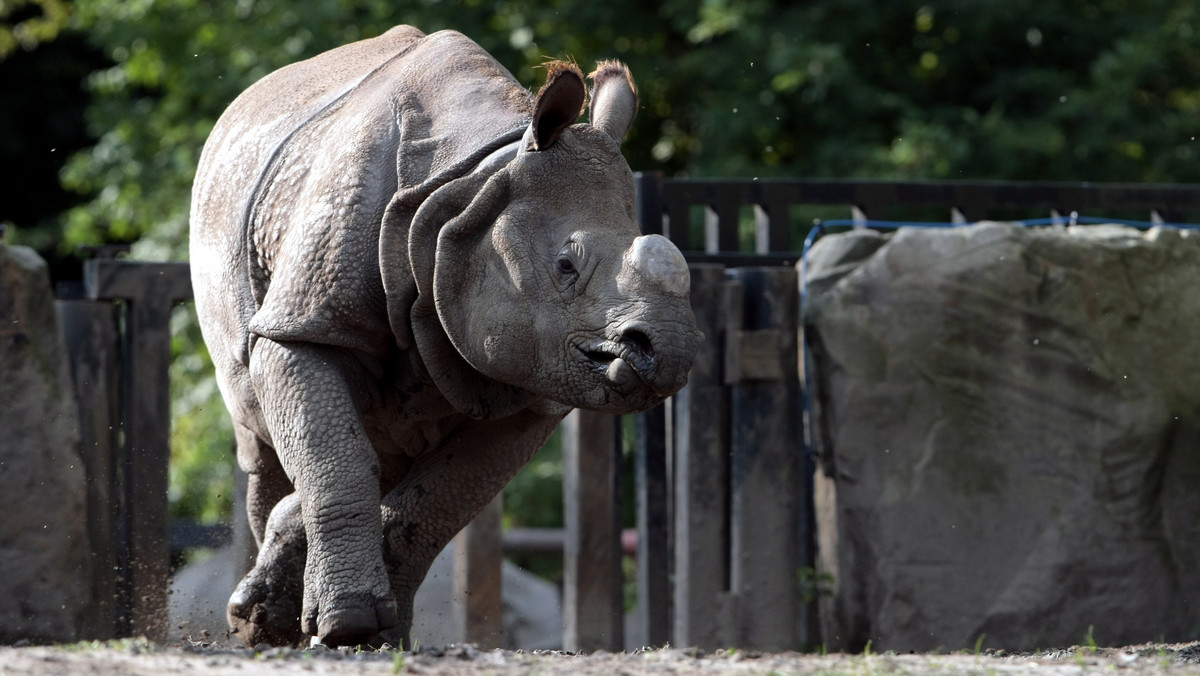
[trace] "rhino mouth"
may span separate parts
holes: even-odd
[[[609,341],[597,341],[591,343],[575,345],[576,349],[588,362],[591,369],[598,371],[606,371],[613,361],[625,358],[628,352],[620,343]]]
[[[619,391],[626,395],[636,389],[647,388],[655,390],[651,379],[654,362],[653,357],[637,347],[618,342],[601,341],[588,344],[576,345],[576,349],[586,361],[590,369],[599,374],[603,374],[607,381]]]

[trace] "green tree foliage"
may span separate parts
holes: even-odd
[[[395,23],[411,23],[430,31],[452,26],[476,38],[532,89],[539,83],[538,65],[548,56],[571,56],[587,67],[600,58],[622,58],[632,66],[639,83],[643,107],[626,149],[634,168],[700,176],[803,176],[1188,181],[1200,178],[1194,140],[1200,109],[1200,45],[1195,4],[1184,0],[995,0],[942,2],[842,0],[790,3],[769,0],[557,1],[457,2],[314,1],[76,0],[75,24],[116,63],[88,79],[94,100],[89,123],[99,142],[70,161],[63,178],[70,187],[94,198],[68,214],[66,240],[72,244],[151,236],[157,255],[183,256],[190,183],[202,143],[219,113],[238,92],[269,71],[345,42],[379,34]]]
[[[68,3],[64,0],[0,0],[0,60],[8,56],[18,49],[31,50],[40,44],[54,39],[67,24],[69,19]]]
[[[548,57],[573,57],[586,69],[600,59],[619,58],[630,64],[640,87],[641,109],[625,148],[634,170],[664,171],[667,175],[769,177],[944,178],[1176,182],[1200,180],[1195,137],[1200,121],[1200,16],[1192,0],[814,0],[798,4],[781,0],[543,1],[233,0],[0,0],[0,57],[53,37],[71,7],[71,33],[85,36],[107,61],[86,79],[91,99],[87,122],[95,144],[72,157],[62,170],[62,182],[86,201],[47,220],[14,221],[20,239],[70,250],[80,244],[136,240],[138,257],[184,259],[190,185],[203,143],[220,112],[246,86],[274,69],[352,40],[378,35],[396,23],[411,23],[427,31],[453,27],[478,40],[531,89],[540,85],[539,65]],[[204,359],[178,359],[176,378],[190,385],[177,399],[177,446],[201,447],[199,459],[228,443],[223,435],[211,377]],[[179,354],[202,354],[193,324],[182,323]]]

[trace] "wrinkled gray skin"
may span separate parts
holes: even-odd
[[[230,624],[245,643],[291,644],[313,635],[331,645],[406,638],[416,589],[439,550],[503,488],[573,406],[625,413],[650,408],[683,386],[699,339],[690,307],[688,271],[680,253],[661,236],[637,236],[632,176],[619,148],[636,110],[636,95],[624,66],[607,62],[595,74],[589,124],[575,124],[587,92],[577,68],[553,63],[545,86],[535,99],[481,48],[455,32],[424,35],[411,27],[399,27],[378,38],[355,43],[277,71],[248,89],[222,116],[205,147],[193,190],[191,256],[197,311],[236,430],[239,467],[249,473],[248,514],[261,552],[228,604]]]

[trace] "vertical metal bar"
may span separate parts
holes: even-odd
[[[617,417],[590,411],[574,410],[563,420],[565,542],[564,549],[564,646],[569,651],[622,650],[624,645],[620,530],[620,450]]]
[[[454,573],[453,586],[455,621],[462,640],[484,649],[493,649],[501,647],[503,640],[502,613],[502,549],[501,526],[503,497],[501,492],[454,539]]]
[[[731,645],[727,615],[729,562],[727,396],[723,381],[723,323],[720,305],[726,270],[721,265],[700,264],[691,266],[691,300],[699,328],[705,335],[694,362],[687,385],[672,398],[675,453],[674,462],[675,479],[674,644],[681,646],[696,646],[709,651]]]
[[[667,474],[666,405],[660,405],[636,417],[636,435],[637,529],[638,534],[637,557],[637,583],[638,599],[637,612],[646,631],[645,641],[648,646],[661,646],[670,642],[669,522]]]

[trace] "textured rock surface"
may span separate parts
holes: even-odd
[[[86,537],[85,476],[78,449],[77,413],[71,393],[69,367],[58,324],[46,265],[31,249],[0,244],[0,516],[0,643],[26,639],[37,641],[75,640],[90,582],[89,551]]]
[[[833,593],[823,600],[823,630],[830,649],[860,649],[869,639],[876,650],[969,649],[984,634],[984,647],[1031,650],[1080,643],[1093,626],[1096,640],[1111,644],[1194,639],[1200,632],[1200,234],[1166,230],[1139,231],[1115,226],[1030,229],[1008,224],[984,224],[955,230],[903,230],[888,238],[865,230],[821,239],[810,254],[808,326],[818,384],[815,415],[822,471],[817,476],[818,528],[823,569],[834,576]]]

